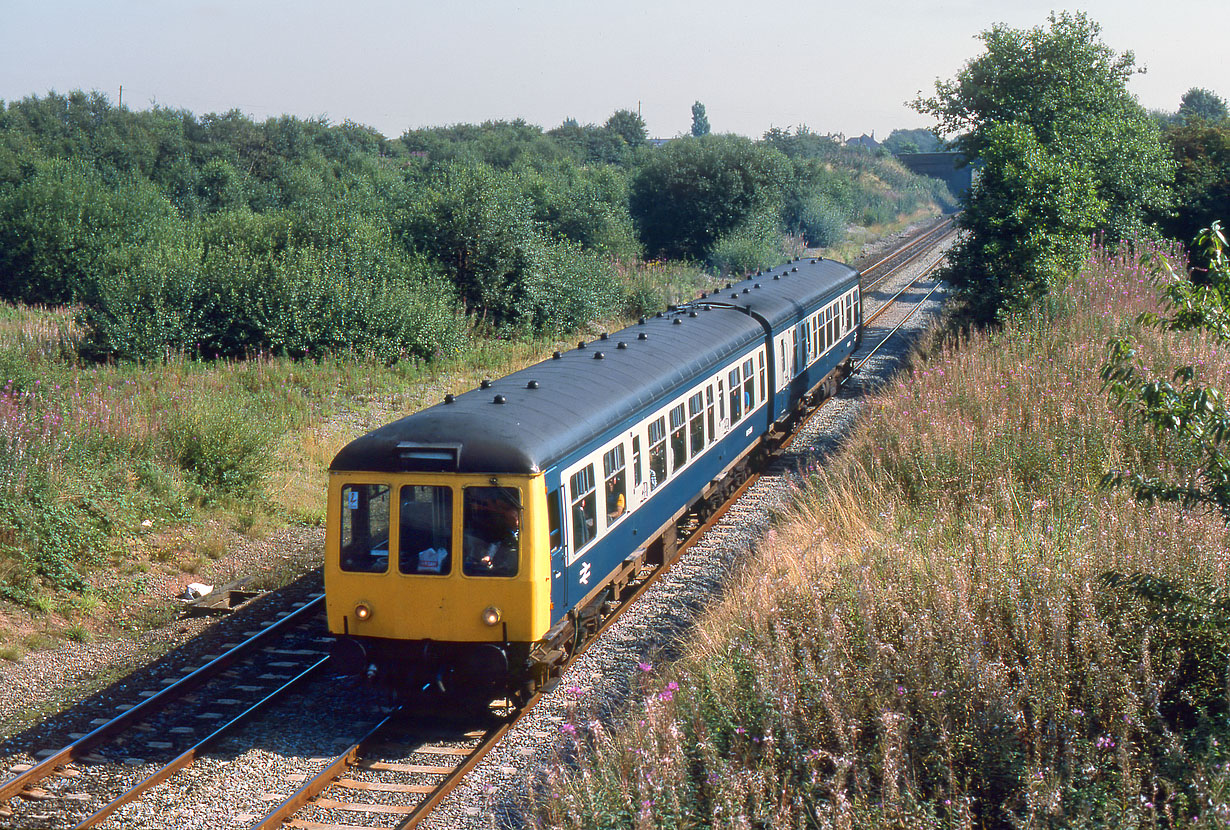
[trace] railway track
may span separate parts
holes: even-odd
[[[429,736],[415,733],[424,727],[399,710],[328,762],[295,792],[270,810],[253,826],[255,830],[275,830],[281,826],[316,830],[350,830],[354,816],[364,816],[363,828],[377,826],[402,830],[417,827],[463,778],[541,700],[542,693],[533,696],[521,710],[513,710],[506,701],[496,703],[506,711],[488,715],[496,721],[486,728]],[[678,528],[680,541],[676,558],[642,574],[629,585],[610,614],[595,622],[572,660],[584,653],[668,570],[676,559],[698,542],[790,448],[795,439],[824,405],[823,400],[803,415],[793,431],[753,470],[750,466],[722,503],[685,518]],[[863,292],[871,292],[953,234],[950,221],[941,222],[868,268],[877,271]],[[937,266],[937,261],[879,303],[867,320],[871,324],[901,299],[909,289],[929,278]],[[861,367],[909,319],[909,315],[875,342],[859,362]],[[391,742],[399,745],[393,755],[413,762],[381,760],[381,755]],[[915,309],[933,295],[938,282],[915,304]],[[372,824],[379,817],[388,817],[388,822]],[[429,720],[439,726],[438,715]]]
[[[93,828],[114,811],[186,767],[221,738],[319,672],[325,664],[329,639],[323,636],[323,595],[296,603],[255,626],[246,637],[180,677],[164,677],[161,689],[140,690],[129,702],[115,704],[115,716],[95,718],[93,731],[75,735],[71,742],[57,749],[32,753],[39,759],[0,785],[0,823],[15,830],[28,827]]]
[[[0,813],[0,826],[17,828],[127,826],[123,809],[218,745],[219,740],[326,669],[321,649],[292,671],[282,652],[311,650],[270,646],[270,631],[255,645],[241,643],[180,680],[171,680],[163,696],[152,694],[115,718],[120,724],[105,723],[2,785],[0,803],[8,800],[10,814]],[[351,827],[416,827],[539,702],[539,694],[518,711],[505,703],[479,715],[393,710],[331,757],[314,757],[315,774],[305,776],[290,793],[264,796],[273,806],[204,826],[288,827],[340,830]],[[869,336],[875,322],[926,274],[911,279],[896,293],[880,289],[952,231],[941,222],[865,270],[864,305]],[[696,545],[767,471],[780,471],[794,441],[824,404],[804,414],[795,429],[756,470],[748,468],[722,501],[680,523],[679,555]],[[641,573],[626,589],[611,613],[593,622],[573,661],[599,640],[668,570],[677,557],[662,567]],[[252,675],[236,669],[243,653],[252,650],[265,656],[265,667],[282,672],[281,682],[243,698],[222,689],[256,685],[241,680]],[[866,337],[860,367],[895,330]],[[318,615],[307,626],[307,639],[325,640]],[[305,620],[314,614],[319,598],[299,611]],[[179,741],[148,740],[174,734],[184,736]],[[193,722],[178,733],[170,723]],[[206,729],[200,725],[205,714],[214,715]]]

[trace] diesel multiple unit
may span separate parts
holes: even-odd
[[[502,378],[373,431],[346,446],[331,463],[325,565],[328,617],[338,663],[408,692],[522,696],[552,681],[580,636],[645,568],[675,556],[677,522],[692,508],[722,501],[753,454],[774,444],[805,405],[835,392],[861,335],[860,273],[835,261],[803,259],[773,269]]]

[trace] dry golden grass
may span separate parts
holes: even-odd
[[[793,513],[770,533],[727,594],[697,628],[683,659],[659,675],[637,677],[642,692],[624,722],[609,731],[566,725],[577,759],[550,768],[538,820],[546,827],[1224,827],[1230,819],[1230,760],[1225,683],[1230,631],[1177,631],[1134,598],[1105,585],[1106,572],[1141,572],[1166,579],[1195,597],[1230,578],[1230,534],[1215,516],[1142,506],[1096,486],[1106,470],[1124,465],[1182,475],[1182,454],[1124,423],[1108,404],[1097,375],[1107,340],[1153,303],[1154,287],[1130,260],[1101,257],[1043,312],[993,333],[937,344],[870,405],[863,425],[840,455],[799,492]],[[1209,377],[1230,378],[1230,351],[1201,340],[1145,335],[1142,354],[1156,366],[1194,358]]]

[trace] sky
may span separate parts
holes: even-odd
[[[1044,24],[1051,9],[1084,10],[1103,27],[1103,41],[1120,53],[1131,49],[1148,72],[1131,80],[1130,88],[1146,108],[1174,111],[1184,91],[1196,85],[1230,98],[1230,61],[1224,60],[1223,0],[1088,0],[1078,7],[1028,0],[884,0],[787,2],[783,0],[623,0],[617,3],[582,0],[402,0],[295,0],[0,0],[0,100],[11,101],[52,91],[97,90],[133,109],[161,106],[203,114],[237,109],[259,121],[283,114],[368,124],[392,139],[410,128],[520,118],[548,129],[568,118],[601,125],[616,109],[639,110],[652,137],[670,138],[690,131],[692,102],[703,101],[713,130],[758,137],[771,127],[807,126],[815,132],[884,137],[894,128],[930,127],[933,121],[907,107],[920,91],[930,94],[937,78],[950,79],[982,48],[975,35],[998,22],[1021,29]]]

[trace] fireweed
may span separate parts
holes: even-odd
[[[638,675],[638,690],[621,722],[594,730],[582,714],[543,781],[535,819],[543,827],[1223,827],[1230,822],[1226,708],[1182,718],[1168,701],[1182,700],[1182,642],[1158,649],[1157,624],[1133,598],[1106,589],[1100,577],[1109,571],[1151,573],[1192,589],[1226,580],[1230,537],[1215,516],[1141,506],[1097,485],[1105,471],[1124,463],[1161,469],[1184,463],[1145,432],[1125,426],[1108,405],[1097,372],[1108,338],[1157,303],[1151,277],[1135,265],[1141,249],[1095,247],[1083,272],[1032,316],[1011,320],[1001,331],[930,344],[915,366],[869,403],[864,420],[841,454],[803,481],[790,516],[769,533],[726,595],[697,627],[676,664]],[[1140,353],[1163,366],[1189,359],[1212,379],[1230,380],[1230,353],[1203,340],[1146,335]]]

